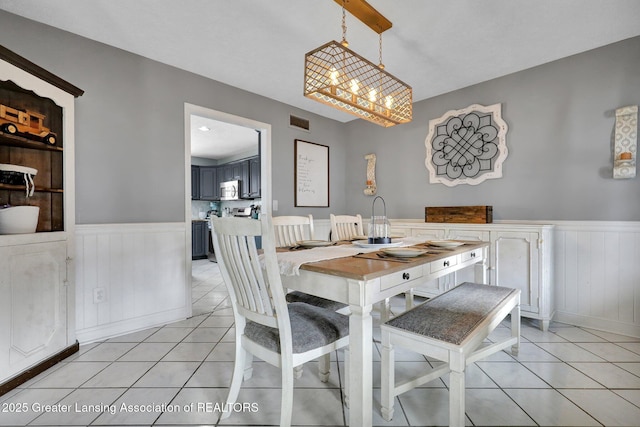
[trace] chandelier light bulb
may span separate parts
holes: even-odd
[[[339,82],[338,80],[339,72],[334,68],[332,68],[329,76],[331,83],[331,85],[336,86],[337,86]]]
[[[353,79],[352,81],[351,79],[351,91],[352,93],[357,95],[358,93],[359,87],[359,83],[357,79]]]
[[[387,109],[391,109],[393,105],[393,97],[390,95],[389,95],[385,97],[385,105]]]
[[[371,89],[368,94],[368,98],[370,102],[376,102],[377,98],[377,93],[376,89]]]

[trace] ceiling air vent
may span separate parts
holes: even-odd
[[[290,116],[290,127],[291,127],[303,130],[307,132],[309,132],[310,128],[310,124],[309,120],[291,115]]]

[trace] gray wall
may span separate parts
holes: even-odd
[[[273,197],[279,201],[279,215],[312,213],[314,217],[329,218],[329,209],[293,208],[293,157],[294,139],[298,138],[330,146],[331,182],[331,208],[341,212],[345,209],[346,197],[338,184],[344,181],[345,157],[343,140],[344,128],[342,124],[251,93],[47,26],[0,11],[0,44],[86,91],[76,102],[76,220],[77,224],[156,222],[184,221],[185,189],[184,144],[184,106],[185,102],[272,124]],[[307,133],[288,127],[289,114],[310,118],[313,132]]]
[[[616,180],[612,178],[612,140],[616,108],[640,104],[640,36],[614,44],[423,101],[415,103],[413,121],[408,124],[385,129],[362,121],[350,122],[347,126],[347,163],[354,166],[347,171],[348,210],[370,215],[372,197],[363,195],[366,163],[364,156],[369,153],[376,153],[378,194],[385,198],[389,216],[393,218],[424,218],[424,206],[479,205],[494,205],[494,219],[545,220],[640,220],[640,169],[636,179]],[[502,114],[509,127],[507,135],[508,157],[503,166],[503,178],[486,181],[476,186],[464,185],[449,187],[442,184],[429,184],[427,170],[424,165],[426,149],[424,144],[430,119],[438,118],[449,110],[464,108],[472,104],[489,105],[502,102]]]
[[[365,154],[376,153],[378,194],[386,199],[389,217],[395,218],[424,218],[424,206],[493,204],[495,219],[568,220],[640,220],[640,179],[612,180],[611,141],[616,107],[640,104],[640,41],[639,37],[416,103],[412,123],[386,129],[360,120],[343,124],[159,63],[0,11],[0,40],[3,45],[85,90],[86,94],[76,101],[76,216],[78,224],[184,221],[184,138],[183,109],[184,101],[273,125],[273,197],[279,201],[278,215],[311,213],[317,218],[328,218],[329,212],[370,214],[372,198],[363,194],[366,177]],[[452,109],[459,109],[475,103],[487,105],[502,102],[503,117],[510,127],[507,136],[508,155],[503,168],[503,177],[474,186],[464,185],[451,188],[440,184],[429,184],[424,161],[428,121]],[[293,208],[293,141],[297,138],[330,146],[330,208]],[[311,119],[311,134],[288,127],[289,113]]]

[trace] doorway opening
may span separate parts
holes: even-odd
[[[192,286],[194,262],[202,264],[198,259],[215,260],[215,255],[212,251],[208,218],[212,215],[220,216],[237,215],[251,215],[256,216],[258,211],[262,213],[269,213],[271,196],[271,125],[253,120],[200,106],[185,103],[184,116],[185,140],[185,239],[187,286]],[[238,181],[238,197],[231,200],[221,200],[220,183]],[[201,308],[194,303],[191,315],[200,314]],[[191,296],[193,292],[186,292]]]

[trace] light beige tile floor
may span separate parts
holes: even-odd
[[[193,317],[182,321],[83,346],[78,353],[0,398],[0,425],[94,426],[177,426],[261,426],[278,424],[280,405],[280,370],[260,361],[254,361],[254,376],[243,384],[238,401],[247,404],[221,423],[215,408],[225,400],[234,360],[234,339],[233,318],[226,291],[216,264],[204,259],[193,263]],[[545,426],[640,426],[640,339],[589,329],[553,323],[548,332],[539,331],[535,322],[523,319],[521,351],[515,358],[509,352],[500,352],[469,367],[467,373],[466,413],[468,426],[536,425]],[[344,369],[342,351],[332,355],[332,371],[328,383],[319,382],[316,362],[306,364],[302,378],[295,383],[293,425],[345,426],[349,411],[343,403]],[[380,391],[380,362],[379,343],[373,343],[374,353],[373,392],[374,404],[373,419],[376,426],[448,426],[448,376],[424,385],[396,398],[395,415],[391,422],[384,422],[379,413]],[[398,350],[397,378],[418,373],[420,369],[436,363],[410,351]],[[401,297],[392,300],[392,309],[400,311],[405,303]],[[495,339],[508,331],[503,324],[489,337]],[[27,410],[18,413],[17,406]]]

